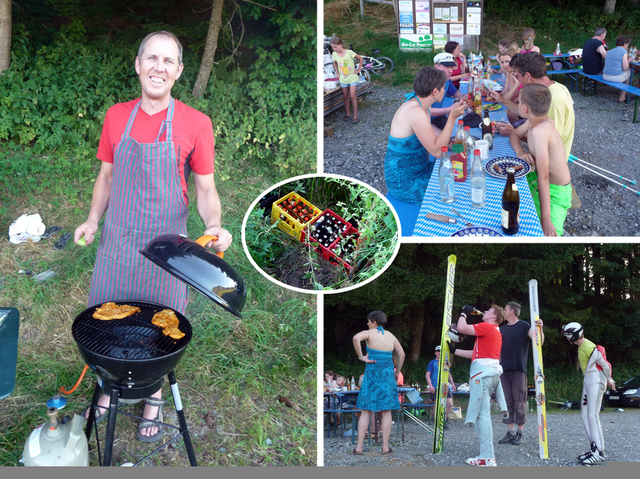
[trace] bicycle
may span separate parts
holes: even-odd
[[[368,56],[362,55],[363,61],[363,69],[380,76],[386,75],[392,72],[395,66],[393,60],[387,57],[383,56],[376,58],[372,56]],[[376,54],[380,53],[380,49],[372,50],[372,54],[376,55]]]

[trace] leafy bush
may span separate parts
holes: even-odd
[[[310,172],[316,166],[316,77],[308,73],[315,70],[315,62],[308,51],[299,52],[310,43],[315,44],[315,36],[309,36],[310,25],[296,28],[292,19],[288,28],[287,61],[283,62],[278,48],[258,48],[247,55],[255,60],[249,65],[241,66],[230,61],[219,62],[204,97],[194,99],[191,89],[199,68],[199,56],[185,49],[183,60],[185,67],[184,73],[172,92],[174,97],[212,117],[218,151],[217,166],[238,157],[263,165],[270,165],[281,175],[291,176]],[[111,105],[139,97],[140,89],[134,65],[139,40],[85,44],[78,41],[61,40],[34,48],[28,39],[29,33],[24,26],[17,24],[11,69],[0,76],[0,141],[31,147],[36,154],[58,150],[76,153],[97,150],[104,116]],[[130,38],[126,31],[119,36]]]

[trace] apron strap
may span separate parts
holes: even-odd
[[[141,103],[141,100],[139,100],[134,107],[133,111],[130,115],[124,131],[122,137],[123,140],[131,135],[130,134],[130,133]]]
[[[162,123],[157,137],[155,141],[156,143],[160,143],[160,138],[163,132],[166,130],[166,140],[164,141],[171,142],[172,140],[172,120],[174,112],[175,103],[173,97],[171,97],[170,103],[168,107],[166,118]]]

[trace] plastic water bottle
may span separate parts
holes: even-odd
[[[441,151],[442,155],[439,167],[439,181],[441,201],[445,203],[453,203],[456,199],[455,194],[454,177],[453,170],[449,155],[447,146],[442,146]]]
[[[473,162],[471,172],[471,203],[473,208],[479,209],[486,206],[486,179],[484,170],[481,159],[481,154],[479,149],[474,149]]]
[[[557,43],[557,47],[555,53],[555,55],[559,56],[560,54],[561,56],[561,52],[560,45],[561,44]]]

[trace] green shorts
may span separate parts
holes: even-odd
[[[551,220],[556,229],[558,236],[562,236],[563,232],[563,227],[567,214],[567,210],[571,207],[572,189],[571,183],[563,186],[553,184],[549,184],[550,198],[550,214]],[[538,178],[536,170],[527,174],[527,179],[538,216],[540,217],[540,202],[537,187]]]

